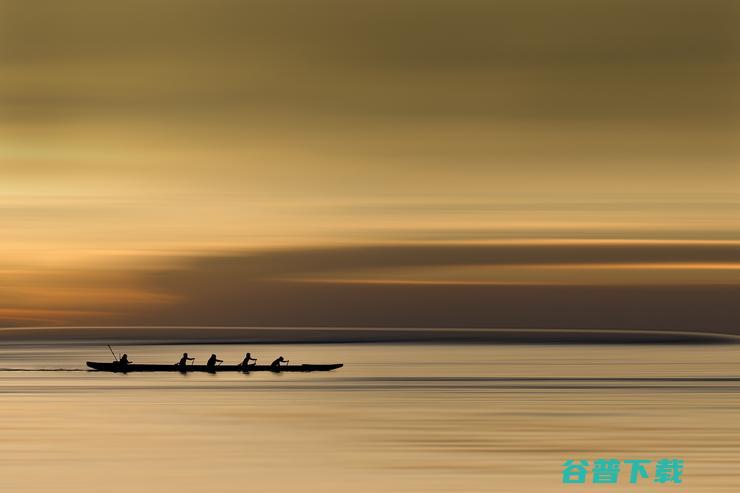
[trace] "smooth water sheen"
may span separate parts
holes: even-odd
[[[185,350],[202,362],[213,352],[228,362],[238,362],[247,349],[264,364],[281,354],[294,363],[345,363],[345,368],[327,373],[295,374],[115,374],[87,371],[0,371],[0,492],[170,492],[315,491],[516,492],[631,491],[740,492],[740,346],[551,346],[324,344],[268,346],[129,346],[117,348],[137,363],[174,363]],[[562,485],[562,463],[568,458],[593,460],[600,457],[624,459],[683,458],[686,462],[683,485],[655,485],[650,478],[630,486],[625,474],[617,485]],[[0,347],[0,367],[13,370],[84,369],[85,360],[111,361],[107,348],[98,346],[8,345]]]

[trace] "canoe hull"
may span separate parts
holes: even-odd
[[[87,366],[95,370],[121,373],[142,372],[206,372],[210,373],[229,372],[261,372],[268,371],[280,373],[285,372],[300,372],[329,371],[343,367],[343,364],[334,364],[314,365],[310,364],[296,365],[287,365],[276,368],[268,365],[251,365],[246,369],[238,365],[224,365],[212,367],[208,367],[205,365],[189,365],[185,368],[174,364],[170,365],[148,364],[131,364],[123,366],[117,363],[92,362],[88,361]]]

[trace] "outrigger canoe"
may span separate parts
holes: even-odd
[[[116,362],[108,363],[87,361],[87,366],[93,369],[102,371],[126,373],[135,372],[247,372],[263,371],[281,372],[300,372],[329,371],[343,367],[343,364],[316,364],[286,365],[278,367],[273,367],[269,365],[250,365],[246,368],[240,365],[222,365],[213,367],[209,367],[205,365],[188,365],[184,368],[176,364],[133,364],[121,365]]]

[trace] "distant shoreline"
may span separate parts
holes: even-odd
[[[471,344],[735,344],[740,342],[740,337],[729,334],[671,331],[584,329],[520,329],[516,328],[496,329],[470,328],[336,328],[240,327],[29,327],[0,328],[0,344],[31,343],[60,343],[91,344],[96,343],[163,344],[343,344],[366,343],[420,343]]]

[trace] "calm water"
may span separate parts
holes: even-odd
[[[465,492],[651,491],[671,488],[686,492],[740,492],[740,380],[713,381],[708,377],[740,377],[740,346],[562,346],[296,345],[239,347],[238,346],[121,346],[134,362],[174,362],[184,350],[204,361],[211,352],[236,363],[247,348],[264,363],[281,353],[293,362],[344,362],[345,368],[326,374],[111,374],[82,371],[70,372],[0,371],[0,492],[90,492],[317,491],[328,492],[367,491]],[[676,456],[687,461],[683,485],[655,485],[650,478],[633,487],[623,477],[619,485],[574,486],[561,484],[562,462],[568,458],[594,459],[602,457],[653,459]],[[84,369],[84,360],[109,361],[108,349],[95,346],[17,346],[0,346],[0,367],[18,369]]]

